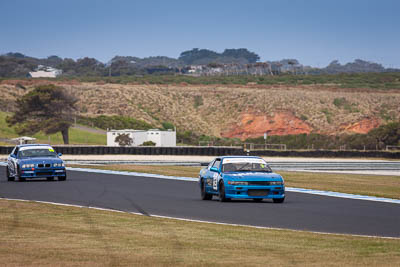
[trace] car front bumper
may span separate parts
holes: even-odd
[[[256,199],[266,199],[285,198],[285,187],[281,185],[279,186],[226,186],[225,194],[227,198]]]
[[[25,170],[21,170],[20,175],[20,177],[25,178],[34,178],[53,177],[62,177],[66,176],[66,172],[65,168],[63,169],[59,169],[53,168],[51,169],[45,169]]]

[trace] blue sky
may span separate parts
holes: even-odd
[[[145,57],[163,55],[177,58],[182,51],[198,48],[205,48],[220,52],[227,48],[246,48],[260,55],[261,61],[297,58],[302,64],[323,67],[336,58],[343,64],[358,58],[380,63],[387,67],[400,67],[400,1],[392,0],[268,0],[261,1],[255,0],[240,1],[234,0],[169,1],[101,0],[0,0],[0,54],[11,52],[20,52],[27,55],[41,58],[54,55],[76,59],[87,56],[106,62],[116,55]]]

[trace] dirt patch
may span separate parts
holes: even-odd
[[[354,133],[365,134],[369,132],[371,130],[380,126],[381,123],[379,119],[375,118],[365,118],[360,121],[353,123],[348,124],[344,124],[340,126],[340,130],[347,133]]]
[[[293,115],[293,113],[286,111],[282,111],[280,112],[276,112],[273,116],[269,116],[260,114],[245,113],[241,115],[240,121],[238,124],[232,125],[231,129],[227,132],[220,134],[224,137],[228,137],[231,138],[235,137],[244,140],[247,138],[252,138],[262,136],[267,132],[270,135],[278,135],[301,134],[305,133],[308,134],[313,130],[309,125],[297,117]]]

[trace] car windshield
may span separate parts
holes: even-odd
[[[29,149],[20,151],[19,155],[21,158],[28,157],[56,157],[56,153],[55,153],[54,149],[49,148],[43,149],[45,148],[39,148],[37,149]]]
[[[229,163],[223,164],[222,172],[239,172],[243,171],[260,172],[272,172],[271,168],[265,163],[259,162],[261,163],[251,162],[231,162],[233,163]]]

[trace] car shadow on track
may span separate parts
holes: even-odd
[[[255,201],[251,199],[234,199],[227,201],[220,204],[239,203],[246,203],[254,205],[255,204],[272,204],[276,205],[280,204],[281,205],[286,204],[284,203],[288,201],[287,200],[283,203],[274,203],[272,199],[264,199],[261,201]],[[218,202],[220,202],[218,198],[213,198],[212,200],[208,201],[209,202],[213,203]],[[199,199],[195,201],[207,202],[207,201],[206,201]]]

